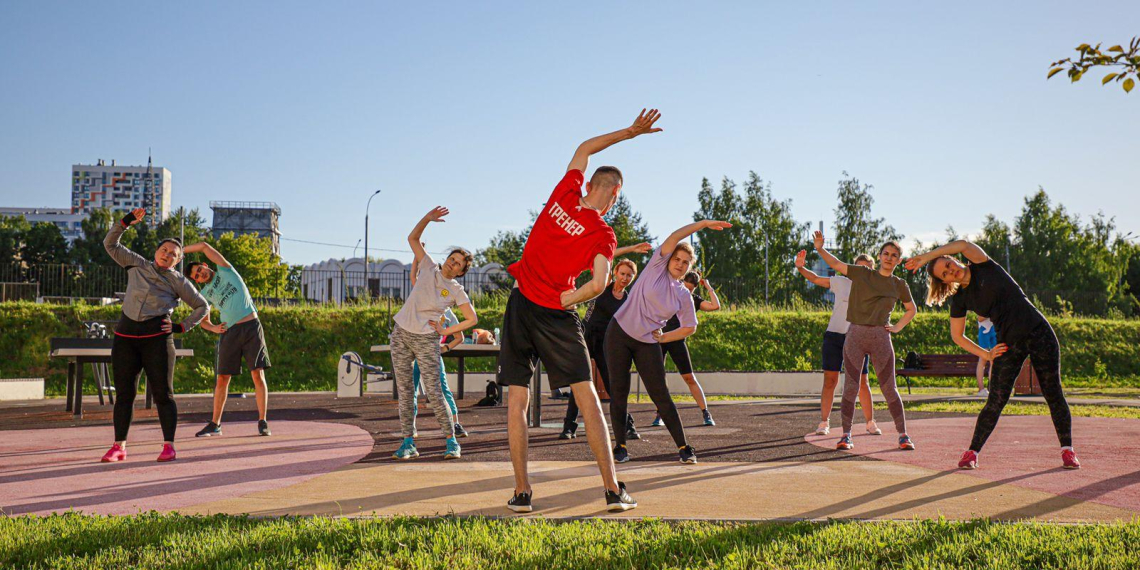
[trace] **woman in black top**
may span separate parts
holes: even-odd
[[[1072,446],[1070,411],[1061,386],[1059,345],[1056,335],[1046,319],[1032,304],[1018,285],[1001,266],[989,258],[981,248],[969,241],[959,240],[906,261],[906,268],[913,271],[930,263],[927,304],[940,306],[949,298],[951,338],[957,345],[980,358],[993,362],[988,399],[978,418],[971,444],[958,463],[961,469],[977,468],[977,455],[993,430],[1010,396],[1025,359],[1030,358],[1046,401],[1061,445],[1063,466],[1067,469],[1079,469],[1080,465]],[[983,349],[964,336],[966,311],[993,320],[997,333],[997,345],[991,350]],[[964,266],[952,254],[962,254],[970,263]]]
[[[704,425],[713,427],[715,423],[708,409],[703,390],[695,375],[687,345],[687,338],[662,344],[663,357],[671,357],[675,366],[687,385],[702,413]],[[702,278],[698,271],[689,271],[682,280],[683,285],[692,293],[694,305],[697,311],[716,311],[720,309],[720,302],[716,293],[707,280]],[[669,332],[680,327],[680,322],[677,316],[673,316],[666,324],[662,331]],[[708,300],[701,297],[697,292],[698,285],[704,287]],[[664,425],[659,414],[650,425],[659,426]]]
[[[610,388],[609,378],[603,346],[606,328],[627,297],[625,290],[636,277],[638,269],[635,263],[628,259],[621,259],[614,265],[611,287],[607,287],[605,291],[591,302],[584,320],[585,338],[590,356],[594,361],[603,385],[608,394]],[[563,431],[559,434],[559,439],[571,439],[576,437],[577,421],[579,409],[575,399],[571,397],[568,402]],[[645,253],[651,250],[651,246],[647,243],[617,249],[614,257],[632,252]],[[627,416],[629,431],[635,433],[632,416]]]

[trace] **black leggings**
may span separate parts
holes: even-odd
[[[585,338],[590,357],[596,362],[600,379],[606,392],[611,394],[611,403],[612,399],[611,388],[604,348],[605,330],[591,329],[586,331]],[[568,403],[564,423],[575,423],[580,411],[575,397],[571,394]],[[632,416],[627,414],[629,425],[633,424]]]
[[[165,441],[173,442],[175,436],[177,417],[177,407],[173,397],[173,375],[175,367],[175,350],[172,335],[167,334],[148,338],[130,338],[116,335],[113,341],[112,354],[112,365],[117,398],[115,402],[113,418],[116,442],[126,440],[133,417],[134,403],[137,393],[139,372],[145,370],[147,378],[147,388],[152,394]]]
[[[1071,414],[1063,392],[1060,375],[1060,356],[1058,339],[1049,323],[1042,323],[1027,336],[1010,345],[1008,351],[993,361],[988,399],[978,417],[970,449],[978,453],[994,429],[1002,411],[1010,398],[1017,378],[1027,357],[1031,358],[1031,365],[1036,373],[1044,397],[1048,405],[1057,436],[1062,447],[1071,446]]]
[[[617,443],[624,445],[626,441],[628,402],[631,380],[631,364],[635,364],[646,390],[678,447],[686,446],[687,442],[679,414],[666,386],[666,376],[662,351],[660,344],[642,342],[631,338],[614,319],[607,329],[604,342],[608,372],[612,389],[611,394],[610,411]]]

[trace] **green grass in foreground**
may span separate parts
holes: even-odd
[[[971,401],[925,402],[906,403],[905,408],[907,412],[949,412],[975,415],[979,413],[984,405],[984,400]],[[1073,416],[1086,417],[1100,417],[1140,419],[1140,408],[1091,405],[1070,405],[1070,411]],[[1049,415],[1049,408],[1046,404],[1011,402],[1002,411],[1003,415]],[[875,409],[886,409],[885,404],[881,405],[876,402]]]
[[[1062,525],[976,521],[747,523],[634,521],[569,521],[435,518],[357,519],[301,518],[259,519],[224,516],[194,517],[151,514],[128,517],[95,517],[72,514],[42,518],[26,517],[0,518],[0,566],[23,568],[340,568],[436,568],[489,570],[499,568],[587,569],[628,568],[933,568],[1135,568],[1139,563],[1133,547],[1140,542],[1140,522],[1096,525]]]

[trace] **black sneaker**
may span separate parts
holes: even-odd
[[[258,431],[260,436],[270,436],[271,434],[266,420],[258,420]]]
[[[705,426],[715,426],[716,424],[711,415],[708,409],[704,409],[702,412]]]
[[[468,437],[468,433],[462,425],[458,423],[454,423],[454,436],[458,438],[463,437]]]
[[[222,435],[221,426],[211,421],[202,429],[196,433],[196,437],[203,437],[218,436]]]
[[[563,431],[559,434],[558,439],[563,440],[567,440],[572,439],[576,437],[576,430],[579,425],[575,422],[564,422],[564,427]]]
[[[626,446],[622,444],[618,444],[613,451],[613,455],[615,463],[624,463],[629,461],[630,459]]]
[[[569,399],[570,397],[569,392],[564,392],[560,390],[554,390],[551,395],[551,399],[560,400]]]
[[[508,501],[507,506],[510,510],[519,513],[527,513],[532,512],[533,508],[531,502],[532,496],[531,492],[517,493]]]
[[[679,454],[680,462],[686,464],[696,464],[697,460],[694,447],[687,445],[686,446],[679,448]]]
[[[631,420],[627,420],[627,425],[626,440],[640,440],[641,437],[636,428],[634,424]]]
[[[607,490],[605,494],[607,505],[607,509],[612,512],[617,512],[629,510],[637,507],[636,501],[629,495],[623,482],[618,482],[620,492],[616,493]]]

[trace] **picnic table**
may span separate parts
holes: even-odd
[[[88,364],[111,364],[111,349],[114,338],[51,338],[49,358],[64,358],[69,360],[67,384],[67,394],[66,411],[71,411],[76,419],[82,419],[82,404],[84,373],[84,367]],[[176,358],[185,358],[194,356],[194,350],[182,348],[182,339],[174,339]],[[151,408],[151,391],[147,389],[146,407]],[[102,399],[102,385],[100,391],[100,402]]]

